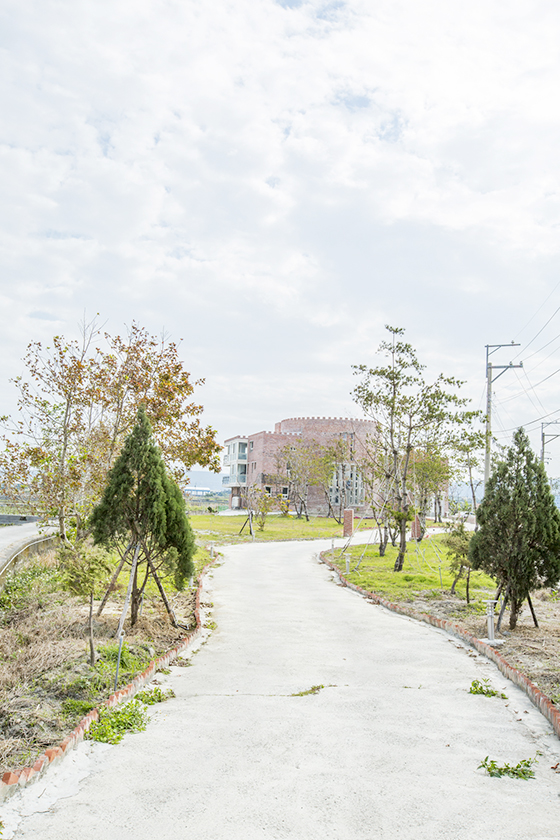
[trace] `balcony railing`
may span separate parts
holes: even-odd
[[[231,475],[229,476],[222,476],[222,484],[226,486],[233,486],[246,485],[246,475]]]

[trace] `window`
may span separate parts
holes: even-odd
[[[285,498],[289,497],[288,496],[288,487],[283,487],[282,490],[282,496]]]
[[[256,461],[252,462],[252,471],[255,471],[256,467],[256,462],[254,462]]]
[[[265,491],[269,496],[271,493],[271,487],[269,486],[265,486]]]
[[[254,441],[250,441],[250,451],[252,451],[254,447]]]

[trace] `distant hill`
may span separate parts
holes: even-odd
[[[214,473],[201,470],[192,470],[188,473],[190,480],[190,487],[202,487],[209,488],[215,492],[219,492],[227,488],[224,487],[222,483],[222,476]]]

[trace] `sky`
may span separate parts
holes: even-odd
[[[291,416],[362,416],[352,397],[354,364],[375,365],[385,323],[403,328],[433,378],[440,372],[466,380],[463,391],[477,409],[485,406],[485,345],[518,342],[493,354],[494,364],[523,363],[494,382],[494,431],[507,444],[515,427],[524,424],[540,450],[541,422],[560,418],[560,5],[546,0],[331,0],[134,0],[5,0],[0,11],[0,258],[1,352],[0,414],[15,410],[15,390],[9,379],[23,372],[22,357],[29,340],[47,341],[54,333],[77,338],[80,319],[98,316],[109,332],[121,334],[132,321],[179,341],[186,368],[206,384],[195,393],[220,439],[272,428],[276,421]],[[546,444],[551,474],[560,475],[560,439]]]

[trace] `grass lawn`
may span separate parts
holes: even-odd
[[[365,546],[357,546],[349,549],[350,561],[350,572],[346,577],[352,582],[367,590],[372,591],[394,601],[412,601],[419,597],[438,599],[442,598],[442,593],[448,595],[455,575],[449,571],[449,563],[441,536],[435,534],[417,545],[414,541],[408,543],[403,570],[395,574],[393,568],[398,550],[388,545],[385,557],[381,558],[377,546],[369,546],[364,553]],[[470,579],[470,595],[474,612],[484,612],[486,599],[493,597],[496,589],[496,584],[491,578],[481,572],[472,571]],[[466,582],[464,577],[459,580],[455,592],[461,598],[465,598]],[[335,551],[335,563],[344,573],[345,567],[345,558]],[[356,567],[363,553],[359,568]]]
[[[342,537],[342,527],[333,518],[313,517],[307,522],[305,518],[285,517],[277,515],[269,515],[266,520],[264,530],[260,531],[254,522],[253,527],[256,541],[271,541],[315,539],[337,537]],[[222,516],[207,514],[205,515],[189,515],[189,521],[197,537],[197,543],[210,542],[239,543],[252,541],[247,522],[242,534],[239,533],[246,520],[246,516]],[[369,519],[366,527],[372,528],[373,522]]]

